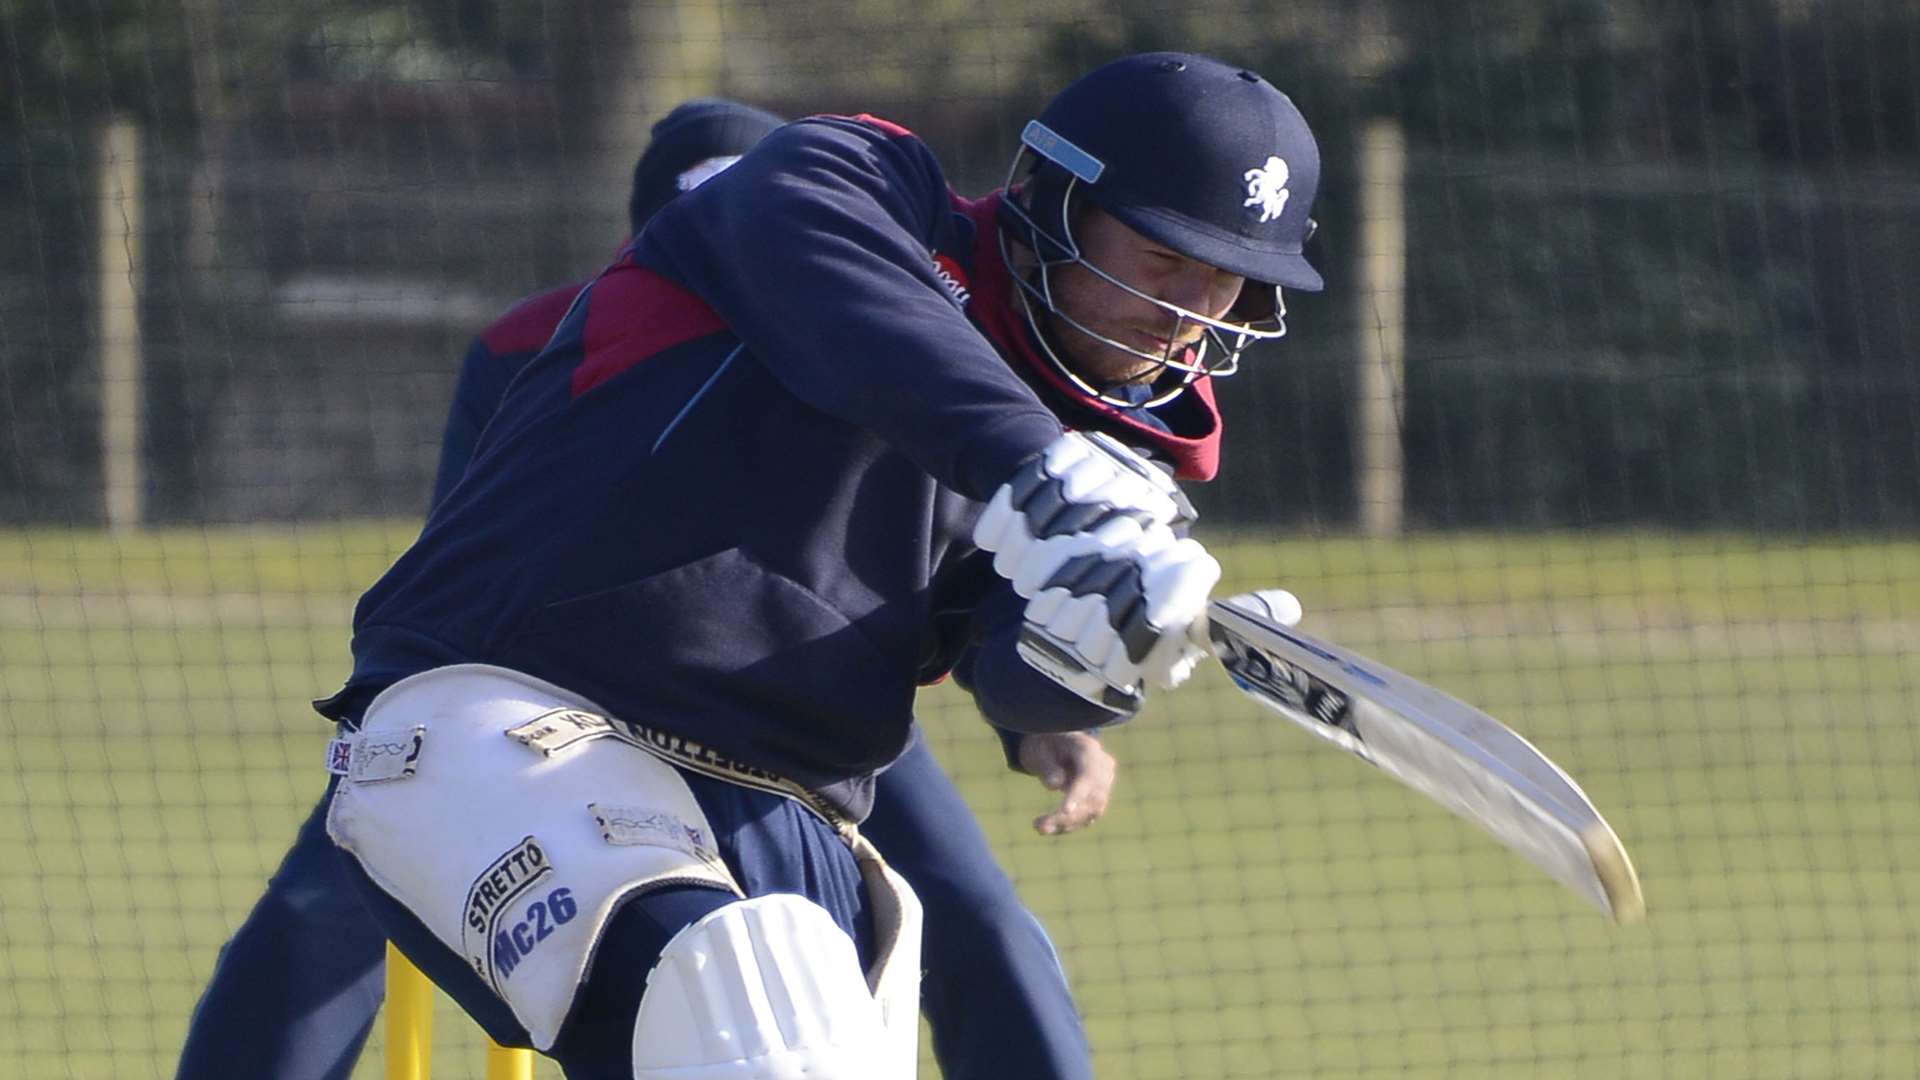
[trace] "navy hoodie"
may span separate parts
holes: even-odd
[[[1087,729],[1117,718],[1040,677],[1013,652],[1022,603],[969,540],[973,522],[994,489],[1068,427],[1105,429],[1156,454],[1189,480],[1212,478],[1220,426],[1207,381],[1152,414],[1110,407],[1074,392],[1038,358],[998,250],[995,196],[975,203],[953,196],[928,148],[908,132],[872,118],[817,117],[781,128],[729,170],[672,203],[569,306],[544,349],[518,373],[477,442],[472,462],[432,512],[420,537],[356,607],[351,677],[319,710],[351,725],[377,692],[410,674],[452,663],[495,663],[566,687],[619,716],[810,787],[856,820],[870,807],[872,775],[906,748],[916,687],[953,672],[995,726],[1017,732]]]

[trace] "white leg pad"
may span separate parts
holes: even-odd
[[[859,965],[854,942],[821,906],[794,894],[772,894],[726,905],[683,929],[668,943],[650,977],[634,1026],[634,1075],[637,1080],[912,1080],[916,1064],[910,1040],[905,1061],[893,1050],[901,1041],[889,1034],[884,1012]]]
[[[421,673],[392,686],[370,705],[329,811],[328,832],[385,892],[410,910],[443,944],[459,953],[512,1010],[540,1050],[553,1046],[608,919],[625,896],[665,883],[701,883],[740,894],[699,804],[679,771],[639,748],[606,736],[610,726],[591,703],[521,673],[479,665],[457,665]]]
[[[848,837],[866,885],[875,938],[876,961],[867,974],[867,982],[881,1008],[886,1041],[878,1054],[889,1063],[887,1076],[913,1077],[918,1062],[919,1000],[924,915],[922,906],[909,884],[888,865],[869,841],[855,833]]]

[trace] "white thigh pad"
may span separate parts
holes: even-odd
[[[703,883],[741,894],[716,849],[713,830],[679,772],[649,753],[611,737],[604,717],[592,704],[529,676],[484,665],[456,665],[418,674],[392,686],[369,705],[360,732],[342,749],[340,781],[328,817],[328,833],[384,891],[408,908],[443,943],[457,951],[511,1008],[538,1048],[552,1047],[607,919],[621,898],[659,882]]]
[[[637,1013],[634,1036],[634,1077],[643,1080],[912,1080],[916,1065],[910,1039],[904,1061],[889,1049],[886,1016],[859,965],[853,941],[822,907],[796,894],[772,894],[726,905],[681,930],[663,949]]]

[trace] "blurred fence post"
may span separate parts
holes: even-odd
[[[1359,524],[1364,535],[1396,536],[1402,529],[1405,499],[1404,456],[1402,433],[1405,393],[1405,292],[1406,288],[1405,139],[1399,119],[1376,116],[1363,129],[1360,146],[1361,289],[1357,292],[1358,343],[1354,439]]]
[[[143,518],[142,411],[144,398],[139,313],[142,226],[139,128],[129,119],[112,117],[102,126],[97,145],[97,298],[101,379],[100,412],[104,498],[107,524],[115,530],[139,527]]]

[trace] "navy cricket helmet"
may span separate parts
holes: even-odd
[[[1061,91],[1025,130],[1008,179],[1009,188],[1024,177],[1020,198],[1009,197],[1003,205],[1015,236],[1038,256],[1038,269],[1031,277],[1016,273],[1031,320],[1036,302],[1065,324],[1110,345],[1186,375],[1150,403],[1168,400],[1200,374],[1230,375],[1248,343],[1285,334],[1282,287],[1318,292],[1324,282],[1302,253],[1315,228],[1311,212],[1321,173],[1318,147],[1303,117],[1287,96],[1256,73],[1199,54],[1163,53],[1131,55],[1096,68]],[[1246,278],[1241,301],[1220,321],[1145,295],[1082,258],[1071,227],[1081,198],[1148,238],[1188,257]],[[1207,329],[1197,356],[1154,356],[1092,332],[1054,307],[1047,272],[1062,263],[1078,264],[1107,281]],[[1055,365],[1084,390],[1117,404],[1132,404],[1089,386],[1054,356]]]

